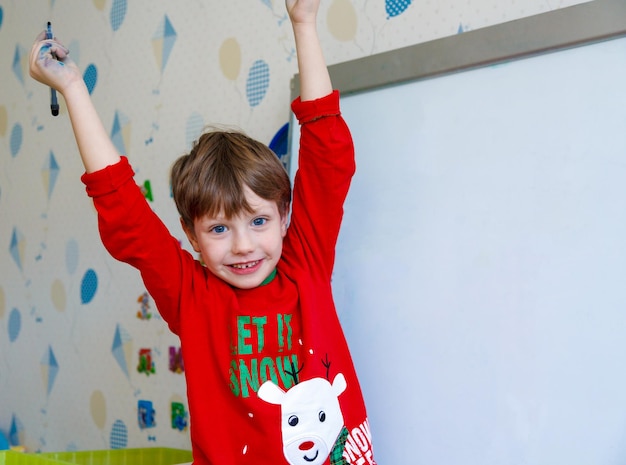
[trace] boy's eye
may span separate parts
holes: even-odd
[[[260,226],[264,225],[267,221],[267,219],[265,218],[255,218],[252,223],[253,223],[254,226]]]
[[[224,233],[226,231],[226,227],[223,225],[218,225],[211,228],[211,231],[218,234]]]

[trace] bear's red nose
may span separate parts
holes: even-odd
[[[311,441],[306,441],[301,444],[300,443],[299,449],[305,451],[305,450],[309,450],[314,447],[314,443]]]

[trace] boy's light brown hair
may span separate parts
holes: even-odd
[[[182,156],[176,160],[171,169],[171,184],[173,197],[182,221],[189,230],[193,230],[194,220],[206,215],[215,216],[221,213],[230,218],[244,212],[250,212],[251,208],[246,200],[244,188],[246,186],[263,199],[276,202],[280,215],[287,215],[291,198],[291,185],[287,172],[274,152],[265,145],[238,131],[213,130],[205,133],[196,141],[190,153]]]

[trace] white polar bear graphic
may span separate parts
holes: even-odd
[[[258,396],[264,401],[281,406],[281,425],[284,457],[292,465],[320,465],[327,459],[344,425],[344,420],[337,397],[346,390],[347,384],[344,376],[340,373],[334,379],[332,383],[323,378],[314,378],[295,385],[286,392],[270,381],[266,381],[258,390]]]

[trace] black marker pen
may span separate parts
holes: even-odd
[[[50,108],[53,116],[57,116],[59,113],[59,108],[56,91],[56,90],[52,88],[50,89],[51,95]],[[51,22],[47,22],[46,35],[46,39],[53,39],[53,35],[52,31]]]

